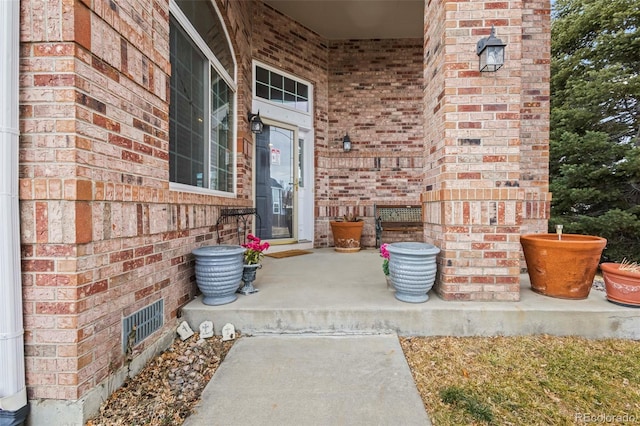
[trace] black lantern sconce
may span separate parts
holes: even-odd
[[[345,133],[345,135],[342,140],[343,147],[343,151],[345,152],[349,152],[351,149],[352,144],[349,136],[348,133]]]
[[[499,39],[495,37],[495,30],[492,25],[490,36],[480,39],[477,44],[477,54],[479,57],[479,68],[480,72],[494,72],[501,68],[504,64],[504,53],[506,44]]]
[[[250,127],[252,133],[257,134],[258,134],[262,133],[264,125],[261,119],[260,120],[259,110],[258,113],[254,114],[250,112],[248,114],[248,119]]]

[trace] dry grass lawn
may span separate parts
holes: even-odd
[[[525,337],[484,337],[480,338],[430,337],[401,338],[401,343],[426,409],[435,425],[471,425],[476,424],[517,425],[640,424],[640,341],[620,340],[590,340],[573,337],[529,336]]]

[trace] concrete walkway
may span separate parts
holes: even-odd
[[[217,335],[226,323],[232,323],[243,336],[233,347],[205,390],[200,405],[184,425],[191,426],[218,425],[233,426],[256,425],[300,426],[315,425],[430,425],[396,335],[441,335],[464,336],[547,334],[604,338],[609,337],[640,339],[640,310],[618,306],[608,302],[603,291],[592,290],[587,300],[563,300],[542,296],[531,291],[527,274],[521,275],[521,297],[519,302],[446,302],[432,292],[427,303],[411,304],[398,301],[387,287],[381,269],[381,259],[377,250],[366,250],[352,254],[340,254],[331,249],[313,249],[311,254],[281,259],[265,258],[254,286],[261,291],[251,295],[240,295],[235,302],[220,306],[206,306],[199,297],[183,307],[182,316],[195,329],[205,320],[213,321]]]
[[[236,342],[204,391],[201,403],[183,425],[190,426],[221,425],[228,426],[273,426],[380,425],[426,426],[431,424],[415,385],[396,335],[354,336],[273,335],[265,336],[243,337]]]

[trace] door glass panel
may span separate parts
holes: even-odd
[[[257,225],[259,227],[256,231],[258,238],[272,240],[294,238],[293,225],[294,203],[294,172],[295,134],[293,130],[271,125],[265,124],[262,133],[256,135],[256,207],[261,219]]]

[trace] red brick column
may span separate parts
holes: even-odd
[[[426,149],[425,192],[421,195],[425,207],[426,239],[442,248],[436,289],[443,298],[465,300],[519,300],[520,250],[519,238],[523,222],[523,201],[532,195],[544,204],[547,196],[547,169],[538,170],[536,179],[528,179],[523,186],[523,157],[527,160],[526,170],[532,169],[530,152],[523,156],[523,93],[536,87],[544,93],[549,87],[543,80],[523,76],[524,68],[522,33],[523,12],[521,3],[505,2],[432,2],[426,7],[425,48],[425,123]],[[492,25],[496,28],[496,36],[506,42],[505,65],[497,72],[479,73],[476,44],[479,39],[488,36]],[[535,139],[538,148],[549,147],[541,132]],[[536,217],[537,223],[546,223],[544,212]],[[541,74],[548,65],[538,64]],[[541,154],[537,164],[545,161]],[[527,142],[533,139],[527,135]]]

